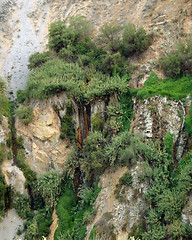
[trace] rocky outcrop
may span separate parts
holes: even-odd
[[[13,191],[14,189],[14,192],[19,192],[17,193],[28,195],[27,190],[25,188],[25,183],[26,181],[23,173],[17,166],[13,165],[13,161],[11,160],[7,160],[3,162],[1,166],[2,172],[5,177],[5,182],[9,187],[10,185]]]
[[[127,167],[117,169],[115,172],[108,169],[105,173],[101,176],[99,184],[102,188],[100,193],[97,198],[95,204],[96,215],[92,223],[88,227],[88,233],[86,239],[88,240],[90,233],[94,226],[96,226],[96,231],[101,235],[103,240],[115,239],[111,237],[116,236],[116,240],[127,240],[130,232],[142,221],[142,217],[144,213],[145,209],[145,204],[142,195],[146,191],[146,187],[143,183],[139,182],[137,174],[141,169],[139,162],[136,166],[130,169],[133,182],[131,186],[127,187],[123,187],[118,194],[118,197],[116,197],[114,192],[119,182],[119,178],[127,171]]]
[[[10,131],[9,127],[8,120],[7,118],[3,116],[2,119],[2,121],[0,125],[0,143],[5,143],[7,138],[8,138],[8,134]]]
[[[30,103],[33,105],[34,109],[33,113],[34,115],[32,122],[27,125],[23,124],[20,120],[17,120],[16,123],[17,134],[23,138],[26,155],[26,161],[29,166],[38,174],[40,174],[49,171],[51,168],[62,172],[65,162],[66,158],[71,149],[70,144],[67,140],[60,140],[60,119],[55,110],[53,109],[56,103],[59,109],[59,106],[63,106],[62,111],[60,109],[60,114],[64,114],[62,113],[65,112],[64,102],[65,96],[63,93],[60,97],[55,96],[47,101],[42,101]]]
[[[50,240],[54,240],[54,235],[56,230],[58,226],[58,221],[59,221],[58,217],[56,213],[56,209],[55,208],[52,214],[53,223],[51,224],[50,229],[50,233],[47,239]]]
[[[177,141],[183,121],[183,110],[181,104],[177,103],[178,102],[168,100],[167,97],[156,96],[149,99],[141,100],[134,100],[134,112],[135,114],[131,124],[131,129],[136,135],[138,131],[139,132],[149,139],[155,140],[163,140],[167,131],[173,134],[173,139],[174,143]]]

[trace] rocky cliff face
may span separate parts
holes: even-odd
[[[139,162],[136,166],[131,169],[131,173],[133,184],[129,187],[122,187],[118,193],[119,194],[115,194],[115,191],[119,182],[119,180],[127,170],[127,167],[117,169],[116,171],[106,171],[100,179],[99,185],[103,188],[102,189],[97,199],[95,204],[95,208],[97,213],[95,218],[93,222],[88,226],[88,233],[86,239],[89,239],[90,233],[94,226],[96,226],[96,230],[101,237],[101,239],[113,239],[113,233],[116,238],[114,239],[121,240],[128,239],[129,232],[133,232],[135,227],[140,224],[143,215],[145,211],[145,204],[142,195],[146,192],[147,188],[143,183],[139,182],[137,177],[137,173],[142,171]]]
[[[16,123],[17,134],[23,138],[26,155],[26,161],[32,169],[38,174],[42,173],[47,172],[51,169],[62,171],[64,166],[66,157],[70,151],[70,142],[66,140],[60,140],[60,119],[54,109],[54,106],[57,106],[61,115],[65,114],[67,99],[65,94],[58,95],[60,96],[55,96],[47,101],[34,102],[30,104],[32,105],[34,110],[33,112],[34,116],[33,121],[27,125],[23,124],[20,120],[17,120]]]

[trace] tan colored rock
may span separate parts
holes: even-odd
[[[144,199],[143,201],[142,195],[147,189],[145,185],[138,181],[137,172],[142,170],[139,163],[130,170],[132,177],[133,182],[131,187],[126,188],[124,193],[122,194],[123,198],[123,201],[119,201],[115,196],[114,191],[116,189],[116,185],[119,183],[119,179],[128,169],[125,167],[121,168],[111,171],[108,169],[100,178],[99,184],[102,188],[96,200],[95,204],[96,216],[91,224],[87,228],[87,235],[85,239],[88,240],[92,229],[96,224],[99,229],[99,225],[105,225],[105,219],[107,219],[106,226],[113,226],[112,230],[115,235],[117,240],[128,240],[128,235],[135,224],[138,225],[145,208]],[[108,240],[110,239],[102,235],[102,240]]]
[[[56,209],[55,208],[52,214],[52,218],[53,222],[50,227],[50,231],[51,231],[47,239],[50,240],[54,240],[54,235],[56,230],[58,226],[58,221],[59,221],[58,217],[56,213]]]
[[[16,192],[20,192],[18,193],[23,194],[27,195],[28,194],[26,189],[25,188],[25,181],[26,181],[23,173],[18,167],[13,165],[13,161],[9,160],[6,160],[5,162],[4,160],[1,166],[2,172],[5,177],[5,181],[7,185],[12,187],[12,189]]]
[[[10,131],[9,127],[8,120],[7,118],[3,116],[2,123],[1,121],[0,128],[0,143],[5,143],[7,138],[8,138],[8,134]]]
[[[25,125],[19,120],[16,121],[16,127],[18,135],[22,136],[26,153],[26,162],[31,168],[33,170],[39,174],[47,172],[51,169],[55,169],[62,172],[64,166],[66,157],[70,151],[70,148],[68,148],[69,143],[66,139],[65,141],[60,139],[60,120],[57,114],[54,110],[50,101],[45,102],[39,102],[39,106],[34,106],[34,117],[31,123]]]

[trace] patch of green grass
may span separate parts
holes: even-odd
[[[59,200],[56,209],[59,220],[59,225],[55,233],[54,238],[56,240],[64,239],[67,240],[72,240],[70,239],[78,240],[82,240],[85,238],[86,234],[86,227],[87,221],[89,221],[93,218],[94,202],[99,193],[101,189],[97,187],[97,185],[96,184],[94,188],[87,189],[82,189],[79,194],[80,194],[80,199],[81,199],[76,205],[75,200],[74,193],[72,189],[73,188],[66,188]]]
[[[149,77],[142,88],[140,89],[135,90],[131,90],[136,97],[140,99],[146,99],[156,95],[165,96],[167,96],[169,99],[178,100],[186,98],[188,94],[192,93],[192,76],[186,75],[188,76],[183,76],[182,78],[172,79],[174,78],[163,79],[159,79],[156,74],[153,71],[150,77]]]

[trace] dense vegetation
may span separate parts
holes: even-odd
[[[137,90],[132,90],[133,94],[134,94],[138,97],[136,98],[144,99],[149,98],[156,95],[165,96],[166,96],[170,99],[172,99],[177,101],[181,99],[185,99],[192,91],[192,76],[190,75],[184,76],[180,78],[159,79],[155,73],[153,72],[149,78],[147,80],[142,88]]]

